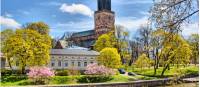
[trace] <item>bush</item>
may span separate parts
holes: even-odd
[[[14,82],[28,79],[28,77],[24,75],[18,76],[13,76],[15,75],[11,76],[1,76],[1,82]]]
[[[81,83],[96,83],[109,81],[113,79],[112,76],[108,76],[96,75],[86,75],[88,76],[83,76],[79,78],[78,77],[78,82]]]
[[[49,82],[50,78],[54,76],[55,75],[53,70],[52,72],[50,69],[51,68],[43,67],[32,67],[31,66],[30,71],[31,72],[27,73],[29,79],[31,80],[36,84],[47,84]]]
[[[56,74],[55,72],[56,76],[68,76],[68,70],[56,70]]]
[[[11,70],[5,69],[1,69],[1,76],[9,76],[15,74],[16,75],[20,75],[21,73],[21,71],[19,70]]]
[[[69,71],[68,69],[68,74],[71,75],[81,75],[81,74],[79,70],[71,69]]]

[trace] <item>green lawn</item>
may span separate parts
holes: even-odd
[[[126,82],[138,80],[147,80],[160,78],[160,75],[162,71],[162,68],[160,68],[157,70],[157,74],[154,76],[153,77],[154,71],[154,69],[152,68],[145,68],[141,70],[140,68],[134,68],[134,69],[129,67],[127,70],[127,71],[132,72],[139,74],[138,76],[131,76],[121,75],[121,74],[113,76],[113,79],[109,81],[105,82],[107,83],[116,82]],[[186,75],[198,75],[198,66],[190,66],[186,67],[181,67],[177,68],[175,67],[171,67],[171,69],[166,71],[165,76],[166,77],[171,77],[175,74],[179,75],[184,73]],[[81,76],[56,76],[51,79],[49,83],[49,85],[56,85],[73,84],[83,84],[77,82],[77,79],[83,76],[84,75],[79,75]],[[14,77],[12,76],[8,76],[8,78],[4,79],[4,83],[1,79],[2,82],[0,82],[1,84],[1,86],[14,86],[27,85],[34,84],[31,81],[26,78],[20,78],[14,79]]]
[[[175,67],[170,67],[170,70],[166,70],[165,75],[164,73],[164,77],[172,77],[176,74],[177,75],[184,75],[182,74],[187,75],[198,75],[199,73],[199,67],[197,66],[190,66],[186,67],[177,67],[179,68]],[[151,76],[158,77],[160,77],[161,73],[163,68],[161,66],[158,70],[157,68],[157,74],[154,76],[154,71],[153,67],[151,68],[145,68],[143,69],[139,68],[135,68],[132,70],[129,69],[129,71],[131,71],[138,74],[145,76],[150,76],[153,77]]]
[[[50,80],[49,85],[53,85],[58,84],[58,85],[69,84],[82,84],[77,82],[77,78],[82,77],[80,76],[56,76],[54,77]],[[146,79],[149,77],[139,76],[133,76],[119,75],[115,75],[111,81],[107,81],[106,83],[117,82],[126,82],[138,80],[142,79]],[[1,86],[15,86],[26,85],[33,84],[30,80],[26,79],[27,80],[19,80],[15,82],[11,81],[13,82],[1,82]]]

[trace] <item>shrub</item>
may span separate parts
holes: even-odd
[[[19,76],[12,75],[10,76],[1,76],[1,82],[14,82],[28,79],[27,76],[23,75]]]
[[[78,77],[78,82],[83,83],[93,83],[104,82],[109,81],[113,79],[112,76],[98,75],[86,75],[88,76],[83,76],[79,78]]]
[[[16,74],[14,75],[20,75],[21,73],[21,71],[19,70],[11,70],[5,69],[1,69],[1,76],[8,76]]]
[[[27,73],[29,79],[31,80],[36,84],[44,84],[49,83],[47,82],[51,79],[49,78],[54,76],[54,71],[51,71],[50,68],[44,67],[31,67],[29,73]]]
[[[69,71],[68,69],[68,74],[71,75],[80,75],[81,74],[79,70],[71,69]]]
[[[85,74],[88,75],[112,75],[116,74],[114,70],[106,67],[102,65],[100,65],[100,66],[95,63],[93,64],[89,64],[86,68]]]
[[[68,76],[68,70],[56,70],[56,74],[55,72],[56,76]]]
[[[135,63],[136,67],[141,68],[141,69],[145,67],[150,67],[151,65],[151,61],[150,63],[151,60],[145,55],[147,54],[144,54],[140,55],[138,59],[137,59]]]

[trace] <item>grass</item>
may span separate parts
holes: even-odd
[[[49,85],[53,85],[57,84],[55,85],[71,84],[81,84],[77,82],[77,78],[82,77],[80,76],[56,76],[54,77],[50,80]],[[134,81],[138,79],[140,79],[143,77],[141,76],[133,76],[119,75],[115,75],[111,81],[107,81],[106,83],[117,82],[125,82]],[[30,80],[24,79],[26,80],[15,81],[17,82],[1,82],[1,86],[13,86],[28,85],[33,84]]]
[[[178,67],[180,68],[174,67],[170,67],[170,70],[166,70],[165,75],[164,73],[164,77],[173,77],[175,75],[186,75],[184,76],[190,75],[194,75],[198,76],[198,72],[199,72],[198,66],[190,66],[186,67]],[[157,72],[155,76],[154,73],[154,69],[152,68],[145,68],[143,69],[139,68],[135,68],[131,71],[133,72],[144,76],[159,77],[161,76],[161,73],[163,69],[164,68],[160,67],[157,69]]]
[[[121,82],[126,82],[138,80],[148,80],[160,78],[161,73],[163,68],[161,66],[158,70],[157,68],[157,73],[154,77],[154,69],[152,68],[145,68],[141,70],[140,68],[132,68],[130,67],[126,70],[130,72],[133,72],[139,74],[138,76],[131,76],[121,75],[121,74],[113,76],[113,79],[109,81],[108,81],[104,83]],[[175,67],[171,67],[171,69],[166,71],[164,75],[166,77],[172,77],[176,74],[178,75],[182,74],[187,75],[195,75],[197,76],[199,71],[198,68],[198,66],[189,66],[187,67],[178,67],[180,68]],[[78,75],[80,76],[56,76],[54,77],[50,80],[49,85],[55,85],[72,84],[81,84],[77,82],[77,79],[81,77],[83,75]],[[1,86],[13,86],[28,85],[33,84],[30,80],[23,78],[18,80],[13,81],[13,76],[11,76],[7,78],[8,79],[4,81],[6,82],[0,82],[1,84]]]

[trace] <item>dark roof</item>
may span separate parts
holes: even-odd
[[[100,53],[96,51],[83,49],[51,49],[51,53],[49,54],[54,55],[85,55],[98,56]]]
[[[94,30],[87,30],[89,31],[78,32],[73,34],[72,37],[80,37],[85,36],[94,35],[95,34]]]

